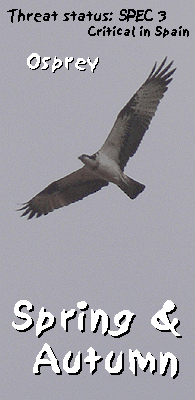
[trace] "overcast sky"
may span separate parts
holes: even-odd
[[[194,332],[192,325],[194,314],[194,171],[194,33],[193,2],[188,0],[184,3],[162,1],[111,2],[105,0],[97,3],[68,1],[62,3],[45,1],[34,2],[24,1],[17,3],[8,1],[1,6],[2,47],[1,54],[2,84],[1,97],[2,120],[1,171],[2,266],[1,271],[1,339],[3,399],[100,399],[104,398],[159,399],[191,399],[193,391],[192,351]],[[161,63],[165,56],[178,68],[136,155],[128,163],[125,173],[147,186],[144,191],[134,202],[112,184],[84,200],[58,210],[46,216],[28,221],[15,210],[50,183],[81,167],[78,157],[83,153],[92,154],[99,149],[112,127],[118,113],[148,76],[155,62]],[[136,315],[129,333],[120,338],[102,335],[100,326],[96,334],[91,332],[91,310],[103,309],[110,317],[112,330],[116,330],[113,317],[122,310],[128,310]],[[178,308],[170,317],[181,320],[177,330],[182,336],[179,340],[170,332],[160,332],[151,325],[151,318],[169,298]],[[82,334],[77,328],[77,317],[69,323],[69,332],[63,331],[60,318],[62,310],[78,309],[76,304],[82,300],[90,304],[86,316],[86,330]],[[137,378],[129,369],[129,349],[138,349],[145,358],[148,351],[157,359],[157,371],[153,376],[148,369],[145,373],[138,367]],[[34,319],[34,327],[26,332],[18,332],[12,326],[12,321],[18,324],[24,323],[14,315],[14,305],[25,298],[34,306],[34,311],[28,313]],[[63,375],[56,375],[50,367],[41,367],[39,375],[33,374],[33,365],[44,344],[48,343],[58,360]],[[72,62],[68,71],[64,66],[52,74],[52,65],[55,55],[64,62],[65,57],[100,59],[94,74],[86,65],[86,71],[79,72]],[[112,21],[76,21],[63,22],[63,14],[74,11],[78,13],[96,13],[113,12]],[[42,306],[56,317],[56,326],[37,339],[35,327]],[[160,352],[170,352],[179,359],[179,373],[176,379],[172,379],[170,366],[165,377],[160,374]],[[75,356],[81,350],[83,357],[82,372],[78,375],[68,375],[63,368],[63,357],[71,350]],[[37,22],[33,19],[17,22],[17,10],[12,24],[10,9],[19,7],[23,13],[58,13],[56,20]],[[118,358],[120,351],[124,352],[124,373],[112,376],[105,370],[105,357],[113,350]],[[135,26],[135,36],[90,36],[87,31],[93,25],[94,32],[104,26],[131,29]],[[119,21],[120,9],[129,8],[142,10],[151,9],[147,16],[153,17],[153,21]],[[33,70],[27,67],[26,58],[35,52],[42,57],[51,57],[49,70]],[[89,365],[84,362],[92,346],[103,359],[97,366],[97,372],[91,376]],[[156,25],[170,31],[181,27],[189,30],[190,36],[155,36]],[[150,30],[150,37],[139,37],[140,26]],[[166,20],[159,22],[158,11],[166,11]]]

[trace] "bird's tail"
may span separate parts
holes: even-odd
[[[128,195],[131,199],[135,199],[144,189],[145,187],[146,186],[132,179],[125,175],[125,177],[124,181],[119,184],[118,185],[122,191]]]

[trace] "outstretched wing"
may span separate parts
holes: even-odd
[[[25,206],[18,210],[25,210],[21,216],[29,214],[28,219],[30,219],[34,216],[39,217],[43,214],[45,215],[52,211],[61,207],[66,206],[77,201],[82,199],[87,196],[99,190],[104,186],[108,186],[108,182],[104,180],[99,178],[88,169],[85,166],[80,169],[76,171],[65,177],[53,182],[42,191],[26,203],[23,205]]]
[[[175,69],[169,71],[173,61],[170,63],[163,69],[167,59],[166,57],[157,70],[156,67],[156,62],[149,76],[145,82],[120,112],[112,129],[101,149],[102,152],[118,163],[121,169],[123,170],[129,158],[133,156],[137,149],[156,111],[158,104],[166,91],[171,80],[170,76],[174,73]]]

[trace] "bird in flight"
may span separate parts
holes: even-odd
[[[144,83],[125,106],[119,113],[112,129],[100,150],[92,155],[83,154],[78,158],[83,162],[84,166],[63,178],[53,182],[20,208],[23,212],[21,216],[28,215],[28,219],[45,215],[54,210],[80,200],[87,196],[96,192],[111,182],[115,184],[127,195],[132,199],[136,198],[144,189],[146,186],[134,180],[123,173],[125,167],[129,158],[134,155],[156,111],[158,105],[172,79],[171,77],[176,68],[170,71],[173,61],[166,66],[166,57],[158,68],[155,64],[150,74]]]

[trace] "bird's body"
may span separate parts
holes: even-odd
[[[117,184],[121,181],[123,174],[118,164],[113,160],[108,157],[105,153],[100,150],[96,154],[95,152],[94,158],[90,158],[89,156],[85,155],[79,157],[79,158],[87,167],[91,171],[97,176],[102,179],[104,179],[109,182],[111,182]]]
[[[101,179],[115,184],[121,189],[132,199],[134,199],[140,193],[145,189],[145,185],[135,181],[124,174],[117,162],[112,159],[107,155],[100,149],[99,151],[92,156],[83,155],[78,158],[86,165],[89,170]]]
[[[167,85],[171,82],[170,76],[174,73],[175,69],[169,71],[173,61],[164,68],[166,57],[160,66],[156,71],[156,63],[149,76],[145,82],[120,112],[112,129],[106,140],[100,150],[91,156],[84,154],[78,158],[84,163],[84,167],[59,180],[52,183],[42,191],[25,204],[20,210],[24,210],[22,216],[29,214],[29,219],[35,215],[38,217],[47,214],[55,209],[68,205],[82,199],[106,186],[111,182],[115,184],[127,194],[131,199],[135,198],[144,190],[145,186],[129,177],[123,173],[126,164],[129,158],[134,155],[147,129],[161,99],[167,89]]]

